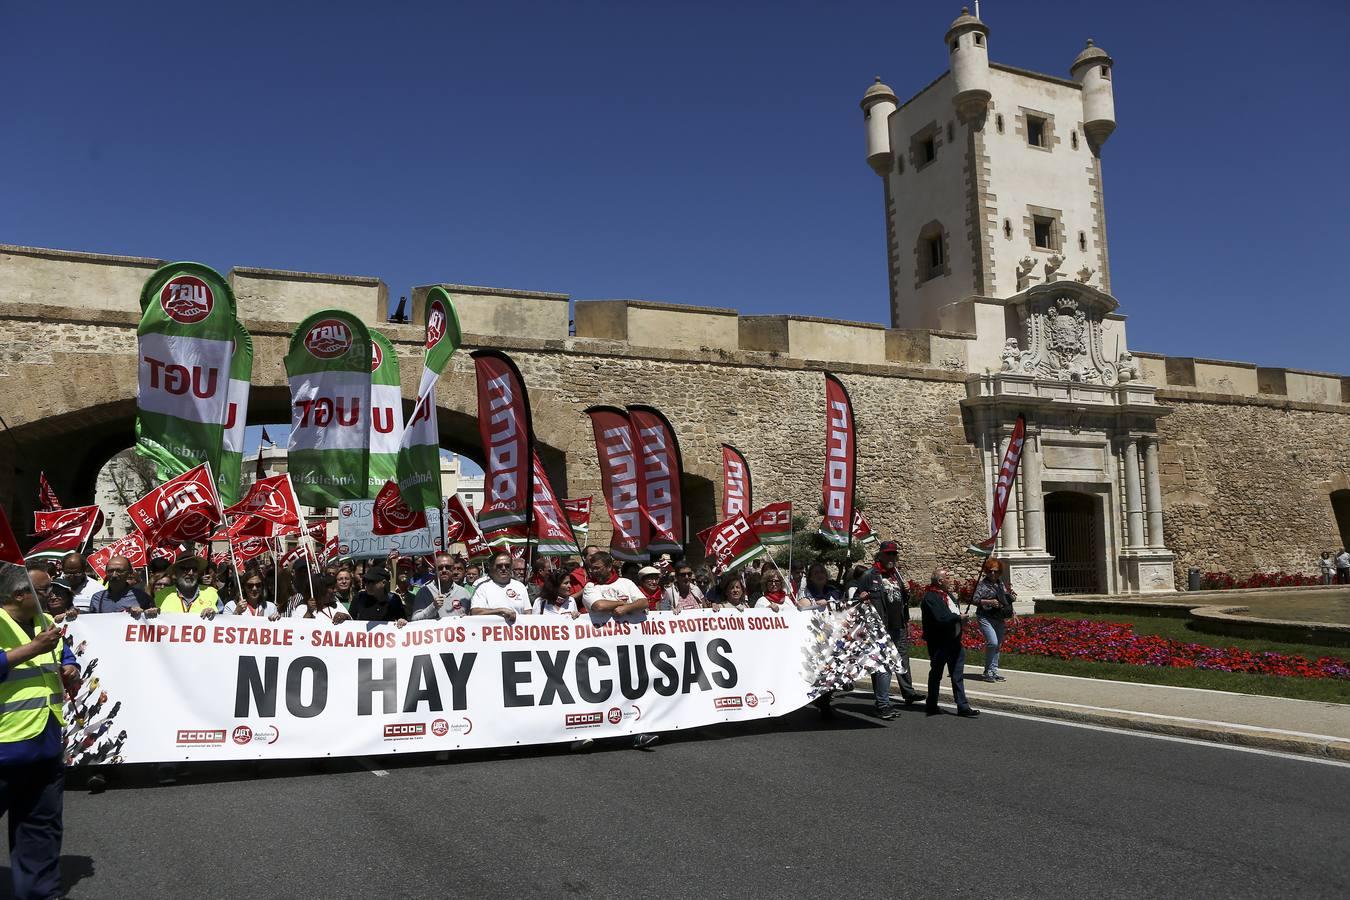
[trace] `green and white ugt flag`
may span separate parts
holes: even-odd
[[[300,503],[311,506],[334,506],[344,500],[366,499],[368,479],[372,354],[370,332],[355,315],[330,308],[310,315],[293,332],[284,362],[291,390],[292,420],[288,448],[288,471]]]
[[[142,316],[138,329],[137,453],[154,461],[160,482],[205,463],[218,472],[222,453],[227,391],[235,332],[235,299],[226,281],[211,268],[194,262],[176,262],[158,268],[147,281],[141,293]]]
[[[370,446],[367,498],[374,499],[386,482],[396,481],[399,447],[403,432],[403,414],[399,365],[393,346],[387,337],[376,331],[370,331],[372,344]]]
[[[217,490],[224,505],[229,506],[238,501],[241,487],[242,463],[253,358],[253,349],[251,337],[243,324],[236,319],[232,358],[227,389],[222,452],[217,477]]]
[[[430,288],[426,302],[426,326],[424,364],[419,386],[417,403],[403,433],[399,449],[397,472],[399,490],[404,502],[413,510],[440,508],[440,451],[435,399],[436,382],[455,351],[462,344],[462,332],[453,300],[442,287]]]

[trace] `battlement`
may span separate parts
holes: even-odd
[[[464,332],[494,345],[612,346],[615,354],[690,361],[723,360],[733,353],[750,365],[773,365],[775,360],[822,367],[894,369],[896,376],[915,375],[950,379],[956,375],[998,371],[1005,314],[1004,301],[978,297],[953,307],[952,330],[890,328],[879,324],[797,315],[741,315],[732,308],[693,306],[633,299],[572,301],[567,294],[446,283],[441,285],[454,296]],[[162,260],[0,244],[0,315],[6,318],[37,318],[108,324],[108,311],[133,312],[143,282]],[[1350,377],[1288,368],[1135,352],[1141,381],[1161,388],[1161,396],[1177,399],[1350,406]],[[325,306],[350,310],[369,325],[401,337],[402,328],[388,324],[388,286],[377,277],[238,267],[228,273],[242,319],[282,328]],[[411,289],[413,326],[422,321],[428,285]],[[1123,317],[1112,315],[1107,325],[1123,324]]]

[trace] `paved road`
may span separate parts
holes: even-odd
[[[1350,767],[990,714],[974,722],[910,710],[890,725],[847,713],[826,724],[810,708],[774,722],[673,736],[647,751],[611,748],[579,756],[560,749],[465,754],[443,764],[424,757],[369,761],[389,768],[384,775],[347,763],[323,774],[302,762],[274,765],[257,774],[236,766],[196,768],[174,785],[158,786],[136,772],[102,796],[69,791],[64,865],[72,898],[337,898],[374,896],[804,898],[962,895],[975,897],[1192,896],[1350,896],[1350,871],[1344,853],[1350,821]],[[863,714],[868,705],[852,698],[839,705]]]

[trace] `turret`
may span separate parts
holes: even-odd
[[[964,119],[984,112],[991,96],[990,87],[988,49],[988,28],[980,19],[970,14],[968,8],[963,8],[961,14],[952,24],[945,36],[945,42],[948,48],[956,93],[953,101],[959,114]]]
[[[860,104],[864,112],[866,127],[867,163],[879,175],[884,177],[893,164],[890,136],[890,116],[897,108],[897,97],[890,87],[881,82],[881,77],[877,76],[874,84],[867,89]]]
[[[1116,128],[1112,82],[1112,58],[1089,39],[1086,47],[1071,64],[1070,74],[1082,87],[1084,131],[1094,150],[1098,150]]]

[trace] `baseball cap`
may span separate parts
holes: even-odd
[[[374,583],[380,581],[387,581],[389,577],[387,570],[381,566],[376,565],[366,570],[363,576],[363,582],[368,583]]]
[[[58,590],[69,596],[73,597],[76,592],[73,583],[73,579],[63,576],[51,580],[49,587],[54,590]]]
[[[888,553],[900,553],[900,548],[899,543],[891,539],[880,543],[877,551],[877,555]]]

